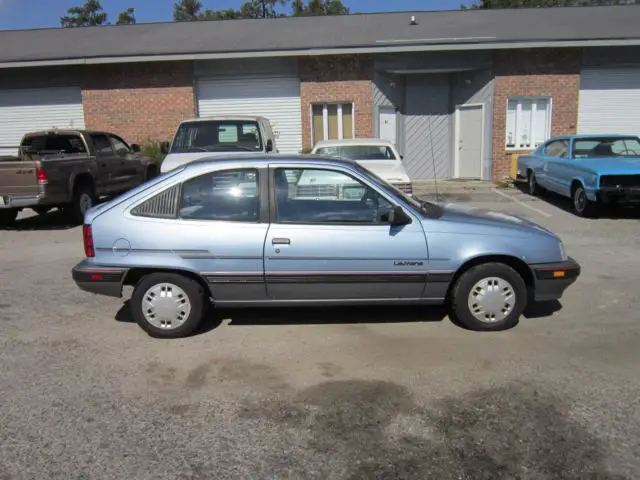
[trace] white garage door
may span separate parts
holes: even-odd
[[[63,88],[23,89],[0,89],[0,147],[7,146],[18,146],[24,133],[56,127],[61,128],[83,129],[85,126],[81,92],[80,88]],[[0,148],[0,154],[14,154],[18,151],[14,149]]]
[[[581,73],[579,104],[578,133],[585,134],[614,133],[640,135],[640,115],[637,110],[640,105],[640,68],[584,68]]]
[[[301,109],[300,92],[300,80],[295,76],[276,75],[268,76],[223,76],[202,78],[197,81],[197,91],[198,113],[200,117],[229,114],[244,115],[259,115],[268,118],[273,128],[278,150],[282,153],[298,153],[302,147]]]

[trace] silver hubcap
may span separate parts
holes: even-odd
[[[582,188],[578,188],[575,193],[574,198],[574,205],[576,210],[580,212],[584,210],[586,203],[586,196],[584,191]]]
[[[86,211],[90,209],[92,205],[92,200],[91,198],[88,194],[84,193],[80,196],[79,202],[80,210],[83,214],[87,212]]]
[[[500,321],[507,317],[514,309],[516,302],[516,298],[514,290],[511,284],[507,281],[501,278],[495,277],[490,277],[481,280],[474,285],[469,295],[468,302],[469,310],[476,319],[482,322],[491,323]]]
[[[184,291],[179,287],[170,283],[161,283],[153,286],[146,291],[143,297],[142,306],[142,311],[145,318],[150,324],[158,328],[168,330],[177,328],[184,324],[191,311],[191,305],[188,297]]]

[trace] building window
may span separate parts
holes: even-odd
[[[344,139],[350,139],[355,137],[355,129],[352,103],[339,103],[337,104],[316,104],[312,105],[312,136],[314,145],[319,141],[323,140]]]
[[[509,97],[507,107],[506,136],[506,149],[533,149],[537,147],[550,137],[551,129],[551,97]]]

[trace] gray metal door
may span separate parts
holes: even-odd
[[[482,176],[483,122],[483,110],[482,106],[460,106],[458,109],[458,130],[457,161],[458,165],[457,172],[457,177],[462,178],[475,178],[480,179]]]
[[[389,107],[383,106],[379,108],[379,138],[390,141],[395,145],[396,143],[396,131],[397,133],[396,114],[395,107]]]

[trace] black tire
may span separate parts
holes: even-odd
[[[486,263],[472,267],[461,275],[457,280],[451,293],[450,318],[465,328],[476,331],[499,331],[512,328],[517,324],[522,313],[526,307],[527,299],[527,288],[522,276],[511,267],[502,263]],[[511,310],[503,319],[493,319],[481,320],[475,316],[469,304],[472,289],[480,282],[491,278],[496,278],[507,282],[511,286],[514,303],[510,303]]]
[[[202,286],[197,282],[185,276],[179,274],[166,272],[160,272],[147,275],[136,285],[130,302],[130,306],[133,317],[139,326],[152,337],[169,339],[182,338],[190,335],[201,323],[205,309],[205,296]],[[186,301],[190,306],[190,310],[179,326],[162,328],[148,320],[143,310],[147,304],[145,298],[146,293],[155,286],[159,288],[161,284],[169,284],[182,290],[186,296]],[[152,314],[153,310],[147,309],[148,315]]]
[[[19,209],[0,209],[0,226],[9,226],[14,223],[17,217]]]
[[[573,185],[571,199],[572,205],[572,209],[575,215],[585,218],[591,218],[596,216],[597,212],[597,204],[589,200],[586,195],[584,188],[581,184]]]
[[[537,196],[539,193],[539,186],[538,186],[536,178],[535,173],[530,171],[528,174],[527,181],[528,193],[532,196]]]
[[[81,183],[74,188],[72,203],[65,210],[66,215],[69,220],[75,224],[82,224],[84,221],[84,216],[87,210],[96,204],[96,198],[93,186],[87,183]]]

